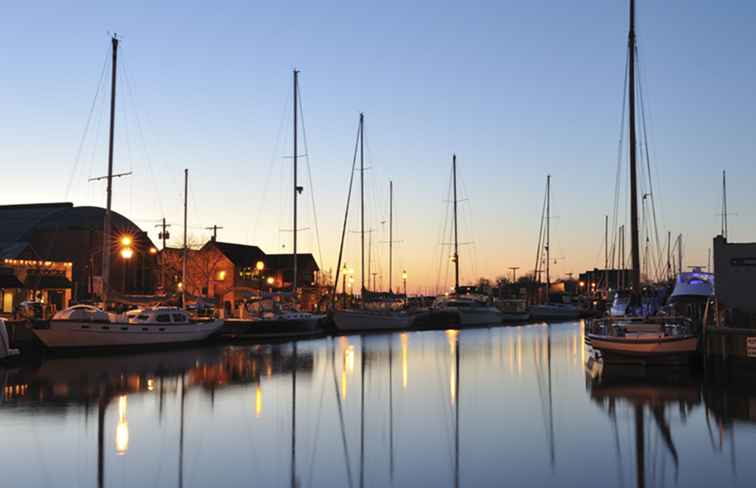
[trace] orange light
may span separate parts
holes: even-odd
[[[120,238],[119,242],[123,247],[127,247],[131,245],[133,241],[132,237],[129,235],[124,235]]]
[[[122,249],[121,249],[120,253],[122,258],[127,259],[127,260],[132,258],[134,253],[132,248],[126,247]]]
[[[153,255],[157,254],[158,251],[157,250],[155,247],[150,247],[149,252],[149,254]]]
[[[257,261],[256,263],[256,267],[257,271],[263,271],[265,266],[263,261]]]
[[[272,277],[268,277],[266,281],[268,285],[273,285],[275,281],[276,280]]]

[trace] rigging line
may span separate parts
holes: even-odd
[[[144,154],[150,179],[151,179],[161,213],[165,217],[165,208],[163,204],[161,193],[157,185],[158,178],[156,177],[152,162],[152,158],[150,154],[142,126],[136,99],[132,89],[130,80],[127,69],[126,64],[122,62],[122,74],[125,84],[127,97],[134,107],[134,116],[136,123],[138,135],[142,142]]]
[[[448,278],[448,256],[445,257],[445,246],[440,243],[447,242],[446,236],[448,222],[449,206],[448,202],[450,191],[452,174],[450,169],[448,182],[447,185],[447,193],[444,202],[446,202],[444,209],[444,219],[439,221],[439,232],[437,242],[439,243],[438,247],[439,253],[436,263],[437,263],[436,276],[436,295],[440,294],[441,288],[441,276],[444,265],[444,258],[447,262],[447,274],[446,278]],[[444,284],[444,289],[447,289],[445,282]]]
[[[537,248],[537,252],[534,270],[533,280],[540,283],[540,277],[539,273],[541,269],[539,266],[541,262],[543,248],[544,244],[543,239],[544,237],[543,232],[545,213],[547,202],[547,195],[545,191],[544,193],[540,222],[539,233]]]
[[[127,104],[123,102],[120,106],[120,113],[122,122],[123,130],[125,134],[126,158],[128,165],[129,172],[133,172],[133,157],[129,129]],[[129,214],[134,215],[133,206],[133,178],[129,178],[128,185],[129,183]],[[120,84],[125,84],[123,69],[119,73]]]
[[[277,165],[275,164],[281,144],[281,140],[286,117],[288,113],[288,105],[289,97],[288,94],[281,114],[276,137],[272,152],[268,162],[266,175],[264,181],[263,190],[259,197],[258,203],[256,207],[257,209],[252,230],[254,232],[252,241],[255,237],[261,216],[265,213],[266,205],[270,182],[273,170]]]
[[[663,260],[661,242],[659,237],[657,221],[655,201],[648,145],[648,139],[645,100],[641,82],[639,75],[637,83],[641,108],[641,115],[642,129],[644,144],[644,150],[646,161],[648,179],[649,191],[651,195],[651,201],[654,235],[656,248],[657,274],[662,267]],[[636,46],[636,68],[639,74],[641,74],[640,69]]]
[[[307,172],[308,182],[310,186],[310,194],[313,213],[313,222],[315,229],[315,235],[318,252],[318,258],[320,263],[324,263],[322,254],[322,250],[319,230],[319,226],[315,201],[314,188],[312,177],[311,167],[309,154],[310,153],[307,141],[302,104],[301,88],[298,83],[297,89],[299,93],[298,100],[300,116],[302,137],[305,151],[305,158],[307,165]]]
[[[335,304],[337,290],[343,255],[344,243],[348,221],[349,210],[354,179],[354,176],[360,139],[361,126],[358,126],[354,149],[352,167],[351,167],[346,205],[342,229],[340,245],[336,270],[336,276],[333,284],[333,288],[331,308],[334,308]],[[350,487],[351,485],[351,473],[350,475]]]
[[[76,174],[83,148],[92,118],[103,82],[104,76],[108,61],[109,47],[106,51],[103,62],[99,79],[96,90],[85,125],[83,133],[79,143],[74,163],[65,192],[64,200],[67,200]]]
[[[615,187],[613,211],[612,216],[612,239],[616,240],[619,224],[619,209],[621,194],[623,161],[624,163],[623,152],[624,140],[626,124],[625,118],[627,105],[629,60],[626,54],[625,72],[623,86],[623,95],[621,108],[620,131],[617,150],[617,162],[615,180]]]

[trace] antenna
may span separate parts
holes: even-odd
[[[210,230],[213,232],[211,240],[214,242],[217,238],[217,231],[222,229],[225,227],[214,225],[212,226],[203,228],[206,230]]]

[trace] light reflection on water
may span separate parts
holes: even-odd
[[[590,360],[579,323],[344,337],[279,345],[208,347],[146,354],[52,359],[37,365],[0,370],[3,396],[0,406],[0,466],[9,486],[347,486],[725,486],[753,486],[756,464],[748,462],[756,448],[756,392],[750,384],[707,384],[685,372],[675,371],[640,380],[637,371],[610,369]]]

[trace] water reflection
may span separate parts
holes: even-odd
[[[683,373],[641,380],[633,370],[604,369],[584,347],[583,327],[573,323],[459,331],[455,330],[347,337],[267,346],[198,348],[140,355],[53,359],[15,369],[1,369],[0,429],[11,442],[0,444],[0,461],[13,486],[236,486],[252,484],[264,486],[565,486],[749,485],[756,473],[756,464],[735,462],[756,449],[756,397],[751,384],[727,382]],[[23,469],[31,463],[41,469]]]

